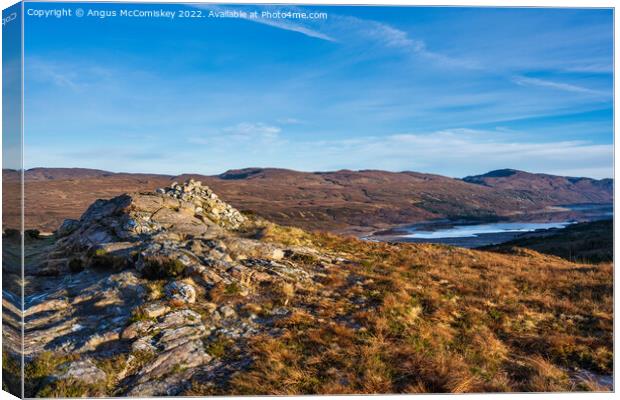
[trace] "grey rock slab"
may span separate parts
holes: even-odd
[[[60,373],[55,376],[56,379],[61,380],[70,379],[91,385],[106,380],[107,377],[104,371],[103,371],[96,366],[93,361],[89,359],[85,359],[64,364],[59,367]]]
[[[196,300],[196,290],[191,284],[180,281],[172,281],[166,285],[165,290],[167,296],[171,299],[175,299],[180,300],[186,303],[193,304]]]

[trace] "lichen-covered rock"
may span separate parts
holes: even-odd
[[[209,188],[202,185],[200,181],[195,181],[191,179],[183,184],[173,183],[169,188],[165,188],[158,192],[175,199],[177,199],[184,203],[189,203],[194,205],[194,212],[224,227],[233,229],[237,228],[245,221],[245,217],[238,211],[228,204],[219,199],[217,195]]]
[[[59,367],[59,373],[53,377],[57,380],[71,380],[80,382],[89,385],[93,385],[106,380],[106,374],[94,364],[92,360],[88,359],[80,360],[64,364]]]
[[[177,300],[190,304],[196,302],[196,291],[192,285],[184,282],[178,281],[172,281],[166,285],[165,290],[166,290],[166,294],[170,299]]]
[[[141,366],[134,375],[127,395],[136,396],[149,396],[166,394],[173,387],[186,379],[188,369],[208,364],[213,358],[206,353],[202,339],[209,333],[202,320],[200,314],[190,310],[185,309],[171,312],[161,317],[156,321],[143,322],[134,324],[139,326],[134,327],[130,336],[124,333],[124,337],[132,337],[139,336],[132,344],[132,353],[140,352],[153,353],[152,359],[147,363]],[[169,383],[162,386],[162,380]]]
[[[143,310],[144,316],[147,318],[156,318],[166,314],[171,309],[167,304],[163,302],[158,301],[144,305]]]

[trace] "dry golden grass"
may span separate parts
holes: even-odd
[[[517,254],[503,254],[428,244],[397,244],[375,243],[323,233],[310,234],[299,230],[280,227],[267,227],[262,230],[262,240],[309,246],[348,260],[323,270],[324,275],[315,280],[315,287],[287,295],[287,304],[295,312],[278,322],[284,333],[280,337],[262,336],[250,343],[254,361],[250,370],[235,375],[222,393],[259,394],[470,392],[601,390],[596,381],[577,383],[570,371],[584,369],[601,374],[612,374],[612,321],[613,268],[611,264],[582,265],[529,250],[519,250]]]
[[[613,353],[613,267],[611,263],[581,264],[523,249],[506,254],[427,244],[398,244],[376,243],[324,233],[312,233],[262,222],[253,231],[250,225],[243,234],[270,242],[309,247],[306,252],[295,250],[282,261],[308,270],[312,279],[301,283],[287,279],[268,281],[251,288],[251,302],[243,294],[247,288],[237,283],[218,283],[207,293],[200,293],[208,302],[197,302],[191,307],[207,317],[217,304],[231,303],[244,315],[255,314],[273,322],[279,333],[259,336],[242,343],[243,349],[232,351],[236,344],[224,338],[205,343],[207,352],[217,359],[232,359],[245,356],[246,345],[253,359],[251,368],[235,373],[224,383],[196,379],[185,395],[250,394],[289,395],[293,394],[390,393],[469,393],[473,392],[607,390],[593,376],[581,374],[583,369],[601,375],[612,375]],[[41,392],[39,386],[57,366],[70,359],[45,354],[27,367],[28,393],[52,396],[113,395],[116,382],[110,381],[93,387],[62,381]],[[98,366],[113,376],[117,376],[115,369],[127,363],[124,359],[98,360]],[[148,287],[149,300],[161,299],[165,280],[151,282]],[[271,312],[283,306],[291,312],[285,316]],[[139,308],[132,319],[143,320],[146,316]],[[150,361],[148,357],[139,357],[136,366]]]

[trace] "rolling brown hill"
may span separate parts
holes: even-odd
[[[613,203],[613,179],[603,179],[599,180],[581,177],[567,177],[544,174],[538,174],[510,169],[494,170],[483,175],[471,176],[462,179],[467,182],[509,191],[516,195],[520,195],[538,202],[542,201],[557,204],[590,203]]]
[[[321,172],[312,173],[270,168],[249,168],[229,171],[217,176],[187,174],[174,177],[167,175],[121,173],[75,168],[38,168],[25,171],[26,227],[49,231],[55,230],[64,218],[77,218],[91,202],[99,198],[110,198],[125,192],[149,190],[191,178],[201,180],[219,193],[223,199],[239,209],[256,213],[277,223],[305,228],[357,233],[436,218],[539,218],[551,211],[550,206],[581,203],[608,203],[612,201],[612,181],[583,178],[571,178],[504,170],[461,180],[437,175],[412,172],[391,172],[374,170]],[[19,210],[13,202],[5,201],[5,227],[18,222]],[[19,177],[15,171],[5,170],[3,176],[6,183],[14,182]]]

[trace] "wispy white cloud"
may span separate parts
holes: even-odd
[[[367,40],[377,42],[389,48],[397,49],[410,55],[416,55],[427,59],[443,66],[467,68],[468,69],[477,69],[481,68],[480,64],[474,60],[454,57],[428,49],[424,40],[413,38],[406,32],[385,23],[352,17],[339,17],[340,20],[345,21],[353,29],[355,37],[361,37]]]
[[[287,20],[276,19],[254,18],[244,18],[246,19],[255,22],[270,26],[281,29],[295,32],[300,33],[307,36],[332,42],[336,42],[336,39],[326,34],[291,21]]]
[[[80,89],[80,85],[77,82],[77,76],[66,70],[56,63],[52,61],[35,58],[29,58],[25,64],[27,68],[26,73],[27,74],[35,79],[49,82],[57,86],[74,90]]]
[[[609,74],[613,73],[613,65],[608,63],[585,63],[568,66],[562,69],[567,72],[588,73],[602,74],[609,73]]]
[[[225,128],[223,131],[228,134],[238,137],[243,138],[252,138],[275,139],[277,138],[281,131],[280,127],[269,125],[262,123],[250,123],[244,122],[231,127]]]
[[[263,18],[259,15],[257,18],[252,18],[247,14],[239,14],[237,18],[254,22],[270,26],[276,28],[299,33],[309,37],[315,38],[332,42],[337,40],[327,34],[303,24],[299,22],[294,22],[293,20],[268,18]],[[224,7],[215,5],[205,4],[203,5],[195,5],[196,8],[201,8],[210,12],[223,13],[231,8],[229,7]],[[271,7],[268,11],[278,11],[278,9]]]
[[[168,173],[173,174],[192,172],[215,174],[231,169],[251,166],[278,167],[307,171],[322,171],[344,169],[377,169],[395,171],[416,171],[458,177],[477,174],[503,168],[511,168],[569,176],[586,176],[596,178],[613,177],[613,145],[592,143],[584,140],[524,141],[504,132],[495,130],[452,129],[421,133],[402,133],[386,135],[362,136],[343,139],[324,140],[288,141],[278,138],[280,131],[278,127],[256,123],[244,123],[201,136],[189,137],[187,142],[201,147],[183,145],[170,152],[155,145],[133,152],[122,146],[96,151],[89,147],[68,152],[62,145],[29,147],[27,166],[78,166],[119,171]]]
[[[562,175],[576,175],[600,178],[612,176],[613,145],[595,144],[584,141],[550,141],[546,142],[516,141],[512,135],[506,135],[501,132],[466,129],[451,129],[427,133],[406,133],[383,136],[372,136],[347,140],[323,141],[303,146],[309,151],[321,153],[323,162],[333,156],[333,160],[327,169],[324,164],[322,170],[345,168],[353,169],[372,168],[396,171],[409,170],[435,173],[457,177],[480,173],[503,168],[513,168]]]
[[[518,84],[524,86],[535,86],[576,93],[580,93],[594,95],[602,95],[605,94],[599,91],[584,87],[576,85],[566,83],[547,80],[536,78],[532,78],[520,76],[514,78],[513,81]]]
[[[387,47],[400,48],[405,48],[414,51],[423,51],[426,46],[423,41],[411,38],[407,33],[384,23],[364,20],[354,17],[342,17],[342,21],[347,21],[356,30],[362,31],[362,35],[370,39],[381,42]]]
[[[292,118],[288,117],[290,118],[281,118],[277,119],[277,121],[279,124],[288,125],[295,125],[302,124],[305,122],[301,120],[296,118]]]
[[[191,136],[187,139],[189,143],[201,145],[212,145],[215,143],[221,143],[222,138],[226,141],[259,142],[272,142],[278,139],[282,130],[280,127],[259,122],[251,123],[247,122],[243,122],[232,126],[226,127],[207,135],[197,136]]]
[[[356,17],[329,13],[327,19],[303,20],[260,18],[251,18],[246,15],[240,15],[239,18],[281,29],[300,33],[307,36],[331,42],[337,42],[345,45],[362,45],[368,47],[375,47],[380,46],[387,49],[397,50],[410,55],[416,55],[445,66],[477,69],[481,67],[476,61],[453,57],[428,49],[426,44],[422,39],[413,38],[406,32],[385,23]],[[271,12],[284,11],[299,11],[308,12],[294,7],[280,8],[282,7],[261,7]],[[196,7],[216,12],[223,12],[228,8],[212,5],[200,5]]]
[[[106,67],[85,61],[79,63],[64,61],[59,61],[53,58],[29,57],[24,61],[26,78],[35,81],[50,84],[63,89],[69,89],[75,92],[85,90],[94,85],[103,85],[108,83],[114,79],[115,75]]]

